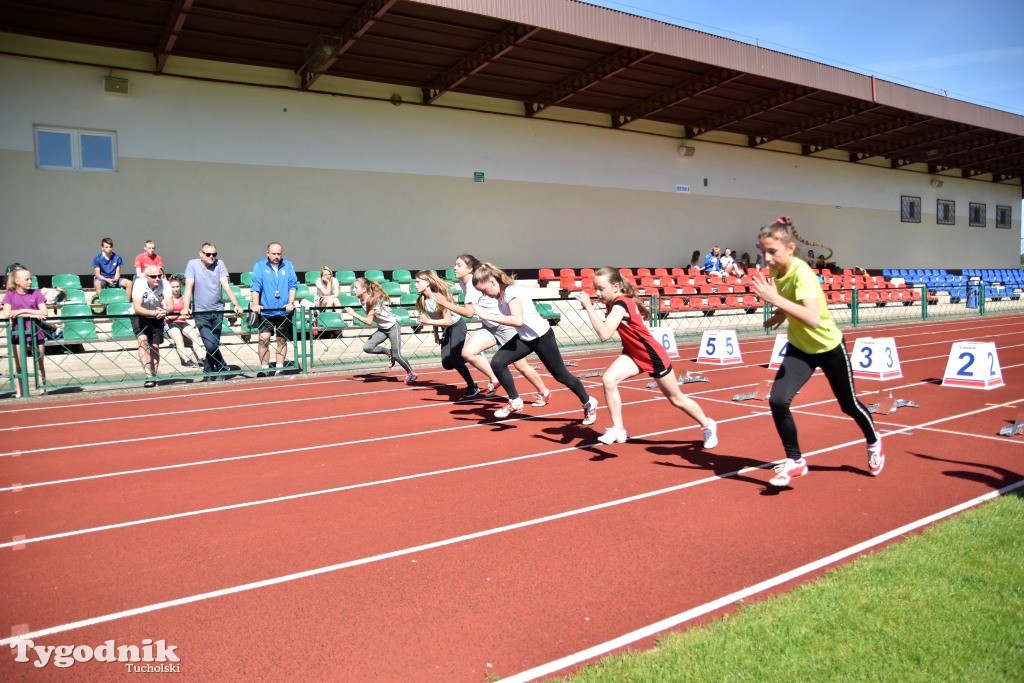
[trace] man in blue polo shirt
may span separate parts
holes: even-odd
[[[119,287],[124,288],[129,297],[132,289],[132,280],[122,277],[123,259],[114,252],[114,244],[112,238],[104,237],[101,241],[101,250],[93,259],[94,288],[96,297],[98,297],[102,289]]]
[[[220,351],[220,340],[223,318],[223,305],[221,291],[229,298],[237,313],[241,313],[242,309],[230,285],[226,264],[218,258],[217,247],[211,243],[204,243],[201,248],[199,258],[190,260],[186,267],[185,291],[183,295],[183,313],[192,314],[206,350],[204,365],[205,376],[203,382],[226,378],[225,376],[212,374],[230,370]]]
[[[283,247],[278,241],[268,244],[266,259],[261,259],[254,264],[250,288],[251,300],[250,310],[260,315],[258,349],[261,365],[258,377],[274,376],[285,364],[288,343],[293,336],[291,316],[294,309],[298,280],[292,263],[283,257]],[[276,362],[270,362],[270,336],[276,336]]]

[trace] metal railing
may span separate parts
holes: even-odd
[[[132,329],[131,314],[87,314],[54,316],[45,320],[42,340],[36,339],[40,326],[34,319],[22,319],[33,331],[26,335],[13,334],[12,320],[0,320],[1,353],[6,356],[6,392],[13,393],[19,381],[26,396],[46,387],[50,392],[139,385],[147,379],[138,355],[138,341]],[[924,284],[901,290],[912,294],[891,295],[895,290],[831,290],[828,308],[840,327],[876,326],[913,320],[1024,313],[1022,290],[995,289],[996,296],[978,281],[964,298],[927,290]],[[363,345],[376,328],[356,322],[342,310],[300,307],[293,312],[287,372],[355,371],[380,367],[386,357],[363,353]],[[653,314],[652,326],[670,327],[680,343],[699,339],[705,330],[729,329],[744,337],[771,334],[763,327],[771,312],[761,301],[748,299],[739,306],[727,307],[729,292],[686,296],[647,295],[644,299]],[[603,348],[618,348],[617,339],[601,342],[590,325],[587,314],[575,299],[563,298],[537,300],[553,326],[558,344],[567,355]],[[246,316],[224,311],[220,349],[229,368],[213,375],[252,376],[262,367],[257,350],[258,327],[249,327]],[[200,358],[203,349],[186,334],[180,347],[164,341],[158,384],[191,383],[204,378],[203,368],[185,366],[185,361]],[[418,326],[414,312],[402,318],[402,354],[414,365],[439,366],[440,352],[431,326]],[[479,327],[479,320],[467,321],[471,331]],[[270,355],[277,353],[271,339]]]

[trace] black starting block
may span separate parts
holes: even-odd
[[[710,378],[704,375],[687,371],[686,376],[679,376],[676,383],[681,386],[689,383],[706,382],[710,382]],[[658,383],[653,381],[646,384],[646,388],[658,388]]]
[[[763,380],[758,386],[756,391],[738,394],[734,395],[732,401],[758,400],[766,400],[770,394],[772,384],[772,380]]]

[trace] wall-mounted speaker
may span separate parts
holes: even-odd
[[[681,145],[678,149],[678,155],[683,158],[693,157],[695,153],[695,148],[690,146],[685,145]]]
[[[105,76],[103,80],[104,92],[127,95],[129,92],[129,80],[125,78],[121,78],[110,76]]]

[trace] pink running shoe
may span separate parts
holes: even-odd
[[[783,487],[788,486],[793,479],[805,476],[808,472],[808,468],[805,459],[793,460],[788,458],[774,468],[776,475],[769,481],[770,485],[777,487]]]

